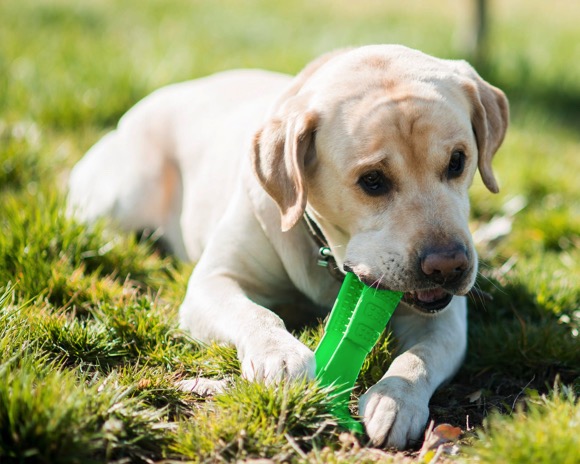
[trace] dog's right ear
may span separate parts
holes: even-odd
[[[300,92],[308,79],[325,64],[337,56],[346,52],[350,49],[341,49],[323,55],[310,63],[299,73],[286,90],[278,99],[274,106],[273,116],[255,136],[252,153],[252,162],[255,174],[261,185],[277,204],[281,214],[281,227],[284,232],[291,229],[300,219],[304,213],[307,200],[307,188],[305,180],[305,166],[308,156],[314,156],[314,135],[318,122],[318,113],[308,109],[308,95]]]
[[[305,168],[306,156],[309,151],[314,140],[313,136],[318,120],[316,113],[307,111],[297,113],[281,118],[274,118],[268,122],[264,128],[255,135],[253,147],[252,160],[255,174],[264,189],[276,203],[281,213],[281,226],[283,232],[292,228],[301,218],[305,210],[307,199],[307,188],[305,180]]]

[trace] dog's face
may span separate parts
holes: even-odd
[[[466,64],[439,60],[402,47],[368,47],[333,57],[307,77],[296,94],[282,103],[283,117],[275,119],[257,138],[255,160],[256,172],[264,187],[280,206],[283,228],[289,229],[299,220],[305,208],[323,230],[340,265],[353,272],[367,284],[405,292],[406,301],[424,312],[436,312],[447,306],[453,294],[466,294],[476,280],[477,258],[468,228],[469,205],[468,190],[478,166],[489,190],[498,191],[491,169],[491,159],[503,139],[507,125],[507,101],[501,92],[480,79]],[[267,180],[276,177],[274,184]]]
[[[476,257],[468,227],[468,190],[477,167],[477,146],[473,132],[467,103],[436,92],[432,93],[404,82],[387,92],[378,90],[338,105],[327,118],[319,123],[316,134],[316,157],[307,173],[310,212],[325,230],[334,229],[343,236],[334,239],[338,260],[368,284],[408,292],[412,291],[423,308],[436,310],[448,305],[450,294],[467,292],[473,284],[477,267]]]

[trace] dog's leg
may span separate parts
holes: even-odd
[[[314,354],[287,331],[282,320],[266,307],[290,290],[289,279],[279,257],[252,212],[252,205],[244,193],[238,192],[208,244],[190,279],[185,299],[180,309],[180,326],[189,331],[195,339],[207,343],[214,342],[233,344],[237,349],[244,377],[255,380],[276,381],[283,377],[294,378],[304,376],[313,377],[315,373]]]
[[[273,312],[251,300],[236,280],[224,275],[213,275],[205,278],[195,275],[188,285],[188,294],[180,309],[181,326],[189,331],[194,338],[205,343],[215,341],[234,345],[237,349],[244,377],[250,380],[278,381],[282,378],[314,377],[315,371],[315,364],[313,353],[290,334],[286,329],[282,320]]]
[[[360,398],[359,411],[364,420],[367,432],[374,444],[402,448],[420,440],[429,415],[428,403],[434,391],[457,371],[463,359],[467,343],[466,302],[465,297],[455,297],[447,310],[440,314],[432,316],[421,316],[409,308],[399,307],[392,321],[394,333],[401,343],[401,354],[395,358],[384,377]]]

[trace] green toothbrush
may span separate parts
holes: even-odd
[[[333,400],[332,413],[345,428],[357,433],[363,433],[363,428],[360,422],[351,417],[348,407],[349,398],[363,363],[390,319],[402,297],[402,292],[375,289],[363,283],[351,271],[346,275],[325,328],[325,333],[315,352],[317,378],[322,386],[337,385],[342,391]]]

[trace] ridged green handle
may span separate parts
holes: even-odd
[[[352,273],[347,273],[325,328],[325,333],[315,352],[317,378],[322,386],[335,385],[340,388],[340,392],[335,398],[332,412],[343,426],[355,432],[362,433],[363,429],[361,424],[350,416],[348,406],[351,391],[357,379],[364,360],[376,343],[395,310],[404,293],[385,290],[379,290],[366,286]]]

